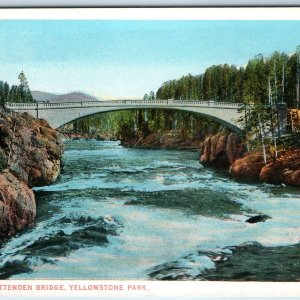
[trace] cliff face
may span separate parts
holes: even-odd
[[[233,178],[238,181],[251,182],[259,182],[259,176],[262,169],[264,165],[264,163],[262,155],[260,152],[251,152],[253,153],[248,153],[243,157],[236,160],[231,166],[229,170],[230,173]]]
[[[33,192],[29,188],[25,183],[19,180],[12,174],[8,171],[3,172],[5,173],[0,174],[0,238],[11,235],[27,226],[33,224],[36,213],[36,208],[34,196]]]
[[[251,182],[264,182],[274,184],[283,184],[300,186],[300,149],[292,149],[281,153],[278,159],[274,159],[268,158],[268,164],[264,165],[262,154],[260,151],[251,152],[244,154],[245,150],[241,138],[235,134],[225,135],[217,134],[219,135],[210,136],[206,138],[203,144],[200,159],[202,164],[218,168],[228,168],[231,175],[236,181]]]
[[[182,135],[180,131],[172,130],[166,132],[158,131],[154,133],[151,133],[145,136],[141,136],[130,139],[122,138],[122,145],[126,147],[149,148],[155,148],[162,149],[160,148],[169,149],[199,149],[199,140],[196,138],[190,138]]]
[[[264,182],[274,184],[283,184],[291,185],[300,186],[300,149],[292,149],[285,152],[280,153],[280,157],[278,159],[270,161],[266,166],[264,164],[261,152],[255,152],[246,154],[243,158],[239,159],[231,166],[230,171],[233,178],[240,181],[249,181]]]
[[[237,134],[232,133],[228,135],[223,135],[219,134],[212,136],[207,137],[204,142],[201,151],[200,162],[204,165],[210,166],[218,168],[227,168],[236,161],[235,160],[241,157],[244,151],[244,148],[241,139]]]
[[[0,111],[0,208],[0,237],[8,236],[25,227],[33,224],[36,211],[34,195],[29,187],[40,185],[46,185],[55,181],[60,171],[60,162],[63,152],[63,145],[57,131],[49,127],[46,121],[42,120],[38,120],[26,114],[19,114],[8,111]]]
[[[282,183],[290,185],[300,186],[300,149],[295,149],[284,152],[281,155],[277,160],[270,163],[262,168],[259,175],[259,179],[264,182],[278,184]]]

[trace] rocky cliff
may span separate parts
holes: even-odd
[[[292,149],[281,153],[281,155],[278,159],[273,161],[262,168],[258,178],[263,182],[279,184],[283,183],[289,185],[300,186],[300,149]]]
[[[18,114],[14,112],[0,110],[0,237],[8,236],[24,228],[33,224],[36,212],[35,199],[30,187],[49,184],[55,181],[60,171],[61,163],[61,159],[63,152],[63,145],[60,139],[59,133],[55,130],[49,127],[46,121],[36,119],[26,114]]]
[[[265,165],[263,159],[261,151],[257,151],[246,153],[243,144],[242,140],[238,135],[234,134],[227,135],[217,134],[206,138],[203,144],[200,158],[200,162],[205,165],[211,166],[217,168],[223,168],[228,169],[232,177],[233,178],[238,181],[251,182],[263,182],[275,184],[282,184],[300,186],[300,149],[298,148],[291,149],[287,151],[281,151],[277,160],[269,156],[267,165]]]
[[[160,148],[167,149],[199,149],[199,139],[183,136],[180,130],[160,131],[159,131],[145,135],[137,136],[131,139],[123,138],[121,142],[123,146],[128,147],[146,148],[155,149],[153,148],[162,149]]]
[[[210,166],[218,168],[227,168],[237,160],[235,159],[241,158],[245,150],[240,136],[234,133],[230,133],[232,134],[224,135],[220,134],[208,136],[203,143],[201,151],[200,160],[203,165]]]
[[[234,179],[238,181],[249,182],[259,182],[259,178],[260,174],[261,171],[264,166],[264,163],[262,155],[260,152],[252,152],[246,154],[241,158],[238,159],[230,166],[229,171],[231,175]]]
[[[239,159],[231,166],[230,171],[231,174],[234,179],[242,181],[249,181],[264,182],[274,184],[282,184],[300,186],[300,149],[296,149],[298,148],[280,152],[280,157],[276,159],[269,158],[266,166],[264,164],[261,152],[255,152],[246,154],[243,158]]]

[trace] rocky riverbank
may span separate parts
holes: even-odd
[[[34,194],[30,188],[36,186],[43,185],[47,185],[55,181],[60,173],[63,150],[63,145],[58,132],[50,127],[46,121],[36,119],[27,114],[18,114],[14,112],[6,110],[0,110],[0,212],[0,238],[9,236],[26,227],[33,225],[36,213],[36,207]]]
[[[113,135],[108,133],[104,133],[88,134],[87,133],[83,134],[79,133],[67,132],[62,131],[60,132],[65,140],[92,140],[94,139],[100,141],[113,141],[117,140],[116,136]]]
[[[295,148],[289,150],[280,152],[278,159],[271,159],[267,165],[264,165],[263,159],[261,153],[256,152],[252,153],[249,153],[242,158],[235,161],[235,163],[231,166],[230,171],[232,177],[237,180],[246,181],[259,181],[274,184],[284,184],[289,185],[300,186],[300,148]]]
[[[218,134],[216,135],[207,137],[203,144],[201,152],[200,161],[204,165],[213,167],[229,169],[231,175],[236,181],[251,182],[264,182],[274,184],[282,184],[300,186],[300,149],[295,147],[288,150],[280,151],[277,160],[273,157],[268,157],[268,162],[266,166],[263,160],[262,153],[258,151],[250,152],[247,153],[241,138],[235,134],[226,135]]]
[[[126,147],[149,149],[199,149],[200,145],[199,139],[195,138],[191,138],[186,136],[183,136],[180,131],[172,130],[167,132],[159,131],[143,136],[144,135],[134,137],[130,139],[124,137],[121,141],[121,144]]]
[[[230,133],[232,134],[225,135],[221,134],[211,135],[207,137],[202,144],[200,158],[201,163],[206,166],[210,166],[216,168],[229,168],[237,159],[242,157],[246,150],[242,142],[242,138],[238,134]]]

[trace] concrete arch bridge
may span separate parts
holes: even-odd
[[[242,112],[237,109],[243,104],[236,103],[208,101],[186,100],[174,100],[115,100],[105,101],[83,102],[53,103],[7,103],[6,107],[20,113],[26,112],[35,117],[47,120],[50,126],[54,128],[58,128],[77,119],[94,114],[120,110],[137,109],[170,109],[195,113],[214,120],[237,132],[241,131],[241,125],[236,122],[241,116]]]

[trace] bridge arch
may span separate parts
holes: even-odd
[[[163,109],[183,111],[194,113],[213,120],[237,132],[241,131],[241,127],[237,122],[241,115],[241,113],[238,109],[240,104],[225,102],[203,101],[179,100],[114,100],[110,101],[85,102],[73,103],[7,103],[7,107],[16,111],[29,113],[35,117],[47,120],[50,126],[54,128],[58,128],[75,120],[83,118],[90,115],[115,111],[139,109]]]

